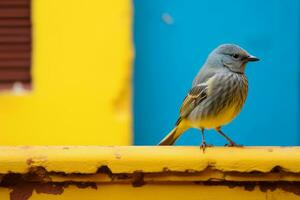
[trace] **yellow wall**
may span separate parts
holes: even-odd
[[[0,95],[0,145],[44,145],[125,145],[131,143],[131,115],[130,98],[131,94],[130,87],[132,54],[131,37],[131,0],[104,1],[94,0],[83,1],[79,0],[32,0],[33,37],[33,62],[32,66],[33,88],[31,92],[19,95],[4,91]]]

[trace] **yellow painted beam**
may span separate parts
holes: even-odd
[[[32,0],[32,17],[33,39],[32,69],[33,89],[24,93],[9,91],[0,93],[0,119],[1,123],[0,140],[0,145],[129,145],[131,141],[131,63],[133,58],[131,35],[131,0],[102,1],[96,0],[83,1],[79,0]]]
[[[205,153],[197,147],[153,147],[115,146],[108,147],[92,146],[21,146],[17,147],[3,146],[0,149],[0,194],[1,200],[53,200],[63,199],[72,200],[83,199],[94,200],[103,198],[108,199],[185,199],[190,200],[237,199],[253,200],[268,199],[300,199],[300,147],[253,147],[237,148],[221,147],[207,148]]]
[[[276,170],[293,173],[300,173],[300,147],[255,147],[235,148],[221,147],[207,148],[204,154],[198,147],[144,146],[145,147],[130,146],[113,146],[109,147],[91,146],[66,146],[62,147],[56,146],[51,147],[43,146],[22,146],[18,147],[4,146],[0,146],[0,173],[14,172],[19,173],[24,173],[28,170],[30,166],[39,166],[43,167],[48,171],[52,171],[68,173],[96,173],[99,167],[106,166],[114,173],[132,173],[136,171],[150,172],[160,172],[167,171],[186,172],[184,171],[199,172],[203,171],[208,168],[225,172],[239,172],[246,173],[255,171],[256,172],[266,173]]]

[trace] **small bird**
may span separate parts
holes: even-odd
[[[247,51],[235,44],[224,44],[219,46],[210,53],[205,63],[200,70],[192,83],[192,87],[184,100],[180,109],[180,115],[173,129],[158,145],[172,145],[184,131],[190,128],[197,128],[201,130],[202,140],[201,147],[204,151],[207,146],[205,139],[204,132],[205,129],[214,129],[228,141],[228,146],[239,146],[221,131],[221,127],[232,121],[238,114],[241,110],[247,97],[248,89],[248,81],[245,72],[246,63],[260,60],[256,57],[251,55]]]

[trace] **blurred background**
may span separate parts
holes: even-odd
[[[192,81],[210,52],[219,45],[225,43],[236,43],[262,60],[260,62],[248,64],[246,71],[249,81],[249,92],[247,101],[240,115],[229,125],[224,127],[224,132],[240,145],[300,145],[299,130],[299,64],[299,19],[299,0],[264,0],[229,0],[225,1],[173,0],[123,0],[107,1],[91,0],[87,1],[75,0],[0,0],[0,145],[156,145],[174,126],[181,103],[191,86]],[[177,145],[199,145],[201,136],[199,130],[189,130],[178,140]],[[225,141],[213,131],[208,131],[206,142],[224,146]]]
[[[240,115],[229,125],[222,128],[233,140],[245,145],[299,145],[299,55],[299,0],[284,1],[280,0],[251,0],[205,1],[193,0],[185,1],[177,0],[167,1],[153,0],[149,1],[134,0],[134,40],[136,56],[134,66],[134,143],[138,145],[150,145],[158,143],[173,127],[177,119],[180,106],[191,85],[192,81],[211,50],[223,43],[236,43],[261,59],[260,62],[248,64],[246,71],[249,81],[249,92],[247,101]],[[189,130],[176,143],[180,145],[191,145],[200,144],[201,139],[199,130]],[[206,136],[209,144],[225,145],[225,140],[212,130]]]

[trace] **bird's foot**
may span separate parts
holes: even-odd
[[[230,144],[225,144],[225,146],[230,147],[243,147],[243,145],[240,145],[233,142],[228,143]]]
[[[206,147],[211,147],[213,146],[209,144],[208,145],[205,141],[201,143],[200,148],[201,150],[202,148],[204,154]]]

